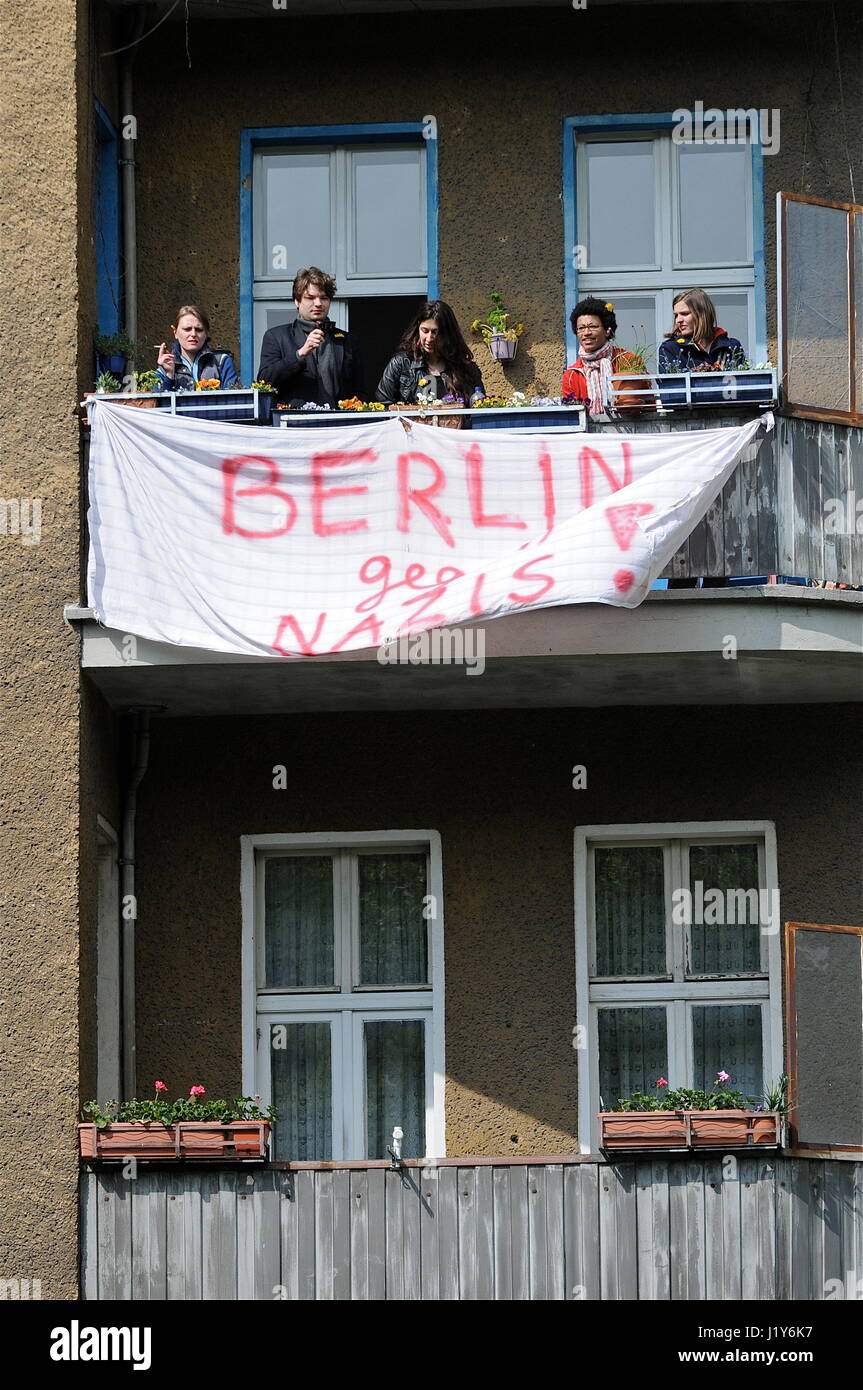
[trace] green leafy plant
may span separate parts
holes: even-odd
[[[251,383],[250,389],[262,392],[275,394],[275,388],[271,383],[260,380],[256,380]]]
[[[96,392],[102,394],[115,394],[122,392],[122,383],[118,378],[107,372],[103,372],[97,378],[95,384]]]
[[[484,319],[476,318],[471,325],[471,332],[477,336],[481,336],[484,343],[488,344],[493,336],[500,335],[510,341],[516,341],[524,331],[524,323],[518,322],[509,327],[510,313],[504,309],[502,298],[500,294],[492,292],[490,296],[491,305]]]
[[[153,392],[157,389],[160,379],[158,373],[155,369],[138,372],[134,375],[134,389],[138,392]]]
[[[683,1088],[668,1090],[668,1081],[662,1076],[655,1083],[657,1094],[634,1092],[631,1096],[621,1099],[610,1109],[614,1112],[689,1110],[735,1110],[776,1111],[785,1115],[791,1108],[788,1099],[788,1077],[783,1075],[776,1083],[766,1089],[762,1103],[757,1104],[737,1090],[728,1088],[727,1084],[732,1078],[725,1070],[719,1070],[710,1090]]]
[[[119,331],[109,334],[96,334],[94,342],[96,352],[101,356],[122,355],[128,358],[136,356],[138,345],[124,331]]]
[[[225,1124],[237,1121],[273,1121],[278,1117],[273,1106],[261,1107],[259,1095],[237,1097],[233,1101],[201,1099],[206,1093],[204,1086],[192,1086],[188,1098],[168,1099],[168,1088],[163,1081],[155,1081],[152,1099],[133,1099],[121,1102],[111,1100],[102,1104],[96,1101],[88,1101],[82,1108],[82,1120],[94,1122],[99,1130],[114,1122],[158,1123],[167,1126],[180,1122],[196,1121]]]

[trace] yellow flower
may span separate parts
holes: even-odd
[[[344,338],[345,334],[341,332],[334,332],[333,337],[337,339],[340,338]]]
[[[419,378],[418,383],[419,386],[425,386],[428,382],[428,378]]]
[[[610,302],[606,302],[605,306],[608,311],[613,311],[613,304]]]

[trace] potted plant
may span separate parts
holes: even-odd
[[[662,406],[711,405],[722,407],[745,404],[769,405],[775,403],[777,396],[775,369],[769,361],[751,366],[742,358],[731,366],[705,364],[691,373],[661,374],[656,377]]]
[[[778,1147],[781,1143],[783,1117],[788,1111],[788,1079],[784,1076],[767,1091],[761,1104],[751,1106],[740,1091],[727,1089],[732,1077],[721,1069],[709,1091],[677,1087],[669,1092],[667,1079],[661,1076],[655,1083],[657,1094],[634,1093],[609,1111],[600,1112],[600,1148],[609,1152],[653,1150],[680,1150]]]
[[[125,373],[128,359],[136,356],[136,344],[126,333],[120,331],[110,334],[95,334],[95,350],[97,358],[97,368],[100,373],[107,372],[121,376]]]
[[[491,292],[491,305],[484,320],[475,319],[471,325],[471,332],[482,339],[489,347],[491,354],[496,360],[505,361],[514,360],[517,351],[518,341],[524,330],[524,324],[519,322],[509,326],[510,315],[504,308],[502,298],[497,292]]]
[[[242,1158],[266,1158],[271,1124],[276,1118],[273,1108],[259,1106],[260,1096],[237,1098],[231,1102],[223,1100],[205,1101],[205,1087],[198,1085],[191,1087],[188,1097],[171,1101],[167,1098],[168,1088],[163,1081],[155,1081],[153,1098],[148,1100],[110,1101],[103,1105],[93,1100],[84,1105],[78,1129],[80,1157],[87,1160],[110,1158],[175,1159],[184,1158],[234,1160]]]

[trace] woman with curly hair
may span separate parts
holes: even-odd
[[[645,364],[640,355],[617,348],[612,342],[618,326],[612,304],[593,297],[587,297],[577,304],[569,319],[579,341],[579,354],[574,363],[565,370],[562,382],[562,395],[586,402],[590,417],[605,415],[611,410],[628,410],[654,406],[653,396],[638,396],[638,383],[613,382],[612,377],[622,373],[646,373]],[[624,393],[631,398],[624,402],[618,398]],[[649,377],[639,384],[649,384]]]
[[[424,303],[415,315],[402,338],[398,350],[387,365],[377,388],[377,399],[387,405],[416,403],[418,394],[437,399],[452,395],[468,406],[475,397],[485,397],[485,392],[480,371],[465,341],[451,307],[443,301],[435,300]]]

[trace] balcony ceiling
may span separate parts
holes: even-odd
[[[345,16],[400,11],[482,10],[509,8],[572,8],[572,0],[287,0],[286,9],[274,9],[270,0],[188,0],[190,16],[211,19],[259,19],[282,16],[286,13],[308,15],[341,14]],[[110,8],[130,10],[141,7],[152,14],[164,14],[174,8],[177,21],[185,18],[185,5],[182,0],[149,0],[142,7],[142,0],[104,0]],[[588,0],[589,8],[622,4],[635,5],[703,4],[715,6],[717,0]],[[729,0],[733,3],[766,4],[798,2],[800,0]],[[815,3],[827,3],[827,0],[815,0]]]
[[[485,671],[471,676],[459,665],[380,665],[373,650],[294,660],[234,656],[137,639],[136,659],[129,660],[125,634],[98,626],[87,609],[67,610],[67,617],[83,625],[82,666],[114,709],[156,705],[168,716],[201,716],[349,710],[510,708],[834,703],[863,700],[863,593],[804,589],[788,586],[655,592],[635,611],[599,605],[561,606],[485,622]],[[737,660],[722,656],[728,633],[737,637]]]

